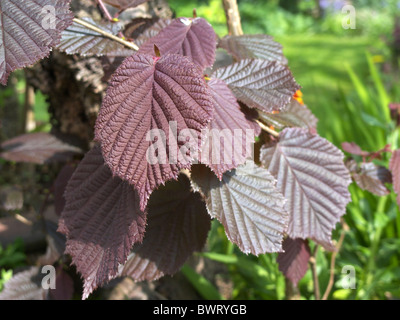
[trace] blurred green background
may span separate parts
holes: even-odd
[[[304,101],[319,119],[318,132],[339,147],[343,141],[355,142],[368,151],[377,151],[390,142],[393,149],[400,147],[398,131],[390,117],[388,106],[389,102],[400,102],[399,73],[400,39],[400,22],[395,23],[400,15],[400,0],[356,0],[352,1],[322,0],[238,0],[244,32],[251,34],[263,33],[271,35],[284,46],[284,52],[297,81],[302,87]],[[352,199],[344,219],[349,228],[345,235],[343,246],[336,256],[334,285],[328,299],[400,299],[400,214],[394,193],[380,198],[351,184]],[[225,281],[231,288],[226,295],[186,265],[182,271],[205,299],[288,299],[288,287],[276,261],[276,254],[268,254],[257,257],[244,255],[228,241],[221,225],[214,220],[206,252],[202,254],[205,258],[225,263],[230,274]],[[227,32],[222,0],[168,0],[177,16],[192,16],[193,8],[197,9],[198,16],[206,18],[214,27],[219,36],[224,36]],[[0,285],[11,276],[8,265],[20,264],[21,248],[16,244],[8,248],[0,248]],[[332,253],[326,252],[321,247],[316,254],[316,269],[319,281],[319,288],[322,296],[328,285]],[[40,130],[46,130],[50,128],[45,97],[37,94],[34,112]],[[300,299],[315,299],[315,291],[311,271],[309,270],[299,284]],[[342,267],[351,265],[356,270],[356,289],[343,289],[341,285]],[[344,29],[341,24],[346,14],[341,12],[345,3],[352,3],[356,10],[356,29]],[[17,88],[21,106],[24,98],[24,82],[20,79]],[[332,237],[337,241],[342,230],[339,224]],[[3,90],[0,101],[13,93]],[[390,155],[385,155],[381,163],[387,166]],[[17,263],[11,257],[18,253]]]

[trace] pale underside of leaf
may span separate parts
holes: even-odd
[[[2,0],[0,3],[0,83],[6,85],[9,74],[15,70],[19,69],[32,65],[41,59],[49,55],[51,48],[59,43],[61,32],[72,23],[73,15],[69,10],[70,0],[32,0],[28,1],[14,0]],[[50,8],[55,9],[55,12],[49,12]]]
[[[117,275],[119,265],[125,262],[133,244],[142,241],[146,223],[146,215],[139,209],[139,198],[132,186],[117,177],[113,177],[111,171],[104,163],[100,149],[97,145],[88,153],[78,166],[68,184],[65,194],[66,204],[59,223],[59,231],[67,235],[66,253],[72,255],[72,263],[76,265],[84,280],[83,300],[87,298],[92,291]]]
[[[312,128],[316,129],[317,127],[318,120],[306,106],[301,104],[293,99],[283,110],[278,113],[271,113],[259,112],[261,119],[278,130],[281,130],[286,127],[295,127]]]
[[[361,163],[359,172],[355,172],[352,174],[353,178],[357,184],[361,189],[366,190],[370,192],[379,196],[384,196],[389,194],[390,192],[384,183],[392,183],[392,177],[390,171],[384,167],[375,164],[371,162],[368,163]]]
[[[82,153],[82,149],[66,143],[57,137],[48,133],[40,132],[36,133],[26,134],[13,138],[2,143],[1,147],[4,151],[0,153],[0,157],[10,161],[34,163],[39,164],[61,161],[66,161],[72,158],[76,154]]]
[[[278,63],[264,60],[248,59],[244,59],[229,66],[216,70],[212,76],[220,79],[227,83],[229,87],[240,101],[250,107],[255,108],[267,112],[278,111],[285,107],[290,101],[295,93],[300,87],[296,82],[291,72],[288,67]]]
[[[177,18],[154,37],[150,39],[140,47],[139,53],[154,54],[154,45],[156,45],[160,51],[162,57],[167,54],[177,54],[189,57],[193,62],[199,65],[203,69],[212,66],[215,60],[217,39],[215,32],[209,23],[202,18],[196,18],[192,19],[186,18]]]
[[[272,37],[267,35],[260,34],[256,35],[245,35],[235,36],[229,35],[220,40],[218,46],[228,51],[236,60],[249,59],[259,59],[273,61],[277,61],[283,64],[287,64],[287,60],[284,56],[282,50],[282,45],[279,43],[274,41]]]
[[[235,168],[244,163],[247,157],[251,157],[253,148],[255,133],[254,127],[252,127],[241,110],[234,95],[228,87],[222,80],[216,79],[211,79],[208,84],[214,103],[214,117],[209,126],[208,136],[202,148],[200,158],[202,163],[208,165],[221,180],[224,173]]]
[[[277,185],[287,200],[287,207],[290,214],[289,226],[287,232],[291,238],[311,238],[323,245],[329,250],[333,248],[331,244],[331,233],[341,216],[345,214],[346,206],[350,199],[348,187],[351,181],[349,173],[343,162],[343,156],[342,152],[326,140],[302,128],[288,128],[281,132],[279,142],[271,146],[264,146],[261,151],[260,158],[261,162],[278,181]]]
[[[251,253],[257,255],[269,252],[282,252],[282,243],[288,220],[288,214],[285,208],[285,200],[282,194],[276,187],[276,181],[266,170],[255,165],[250,159],[246,164],[224,174],[221,181],[210,171],[206,167],[198,166],[193,168],[191,177],[194,189],[201,192],[205,197],[208,211],[212,218],[217,218],[224,226],[228,239],[237,245],[245,253]]]
[[[119,52],[126,51],[124,46],[115,41],[110,39],[99,33],[75,22],[61,33],[61,40],[57,48],[58,49],[67,53],[68,54],[79,54],[83,56],[88,56],[92,55],[97,56],[110,55],[115,55]],[[84,17],[81,19],[108,33],[116,36],[123,26],[118,23],[105,22],[95,22],[91,17]],[[131,55],[134,51],[129,50]]]
[[[121,269],[120,274],[131,277],[138,281],[147,280],[155,280],[166,274],[171,275],[177,272],[194,251],[200,251],[205,244],[210,226],[210,218],[201,197],[198,193],[191,192],[189,179],[185,176],[180,174],[178,181],[170,181],[165,186],[161,187],[152,194],[149,204],[148,224],[143,242],[134,246],[126,264]]]
[[[5,284],[3,289],[0,293],[0,300],[46,300],[49,290],[45,289],[41,286],[41,282],[44,275],[40,273],[40,268],[36,266],[31,266],[28,270],[20,272],[16,274],[9,280]]]
[[[114,174],[134,185],[140,194],[142,211],[146,206],[149,196],[154,189],[171,179],[175,179],[182,168],[190,168],[191,163],[201,144],[202,136],[202,131],[212,119],[213,109],[213,102],[201,73],[196,65],[186,58],[178,55],[168,55],[159,59],[147,55],[137,54],[126,59],[117,71],[111,81],[96,123],[96,139],[101,142],[103,155],[107,164]],[[188,138],[191,150],[186,150],[187,143]]]
[[[293,239],[288,237],[284,240],[283,245],[283,249],[285,252],[278,254],[277,261],[279,265],[279,270],[297,287],[298,282],[303,278],[308,268],[308,264],[310,257],[310,249],[308,245],[308,241],[301,239]]]

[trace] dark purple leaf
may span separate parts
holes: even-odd
[[[257,35],[247,35],[235,36],[229,35],[220,40],[218,46],[228,51],[236,60],[249,59],[257,59],[273,61],[277,61],[283,64],[287,64],[287,60],[284,56],[282,50],[282,46],[280,43],[273,41],[273,37],[266,35],[261,34]]]
[[[400,207],[400,150],[396,150],[394,151],[393,151],[391,159],[389,165],[389,170],[390,170],[392,174],[393,184],[393,188],[397,195],[397,202]]]
[[[45,220],[46,233],[46,237],[47,245],[46,252],[37,259],[36,264],[45,265],[52,265],[57,262],[64,253],[66,244],[66,237],[57,230],[58,225],[52,221]]]
[[[126,50],[124,46],[115,41],[108,38],[97,32],[87,28],[75,22],[61,33],[61,40],[57,48],[58,49],[67,53],[68,54],[79,54],[83,56],[87,56],[91,55],[97,56],[110,55],[117,55],[124,51],[128,51],[127,56],[134,54],[134,50]],[[119,23],[103,22],[95,22],[91,17],[85,17],[81,19],[104,31],[113,35],[117,35],[122,30],[123,26]]]
[[[103,0],[103,2],[104,2],[119,9],[121,11],[125,10],[129,8],[133,8],[138,6],[150,0]]]
[[[255,121],[259,119],[259,114],[257,110],[252,108],[247,107],[246,105],[240,102],[239,103],[240,107],[242,112],[245,114],[246,120],[248,124],[254,130],[255,134],[255,136],[259,136],[261,134],[262,130],[260,126],[260,125]]]
[[[84,280],[83,300],[87,298],[94,289],[116,276],[118,269],[118,265],[125,262],[133,244],[142,241],[146,223],[146,216],[139,208],[139,198],[132,186],[117,177],[113,177],[111,171],[104,164],[100,149],[97,145],[89,152],[88,152],[75,171],[68,184],[65,195],[66,205],[60,220],[59,231],[67,236],[67,244],[66,253],[72,255],[72,263],[76,265]]]
[[[140,34],[138,31],[142,28],[140,22],[133,21],[132,23],[127,25],[125,29],[124,34],[129,38],[133,38],[136,45],[141,46],[150,39],[154,37],[160,33],[160,31],[167,27],[172,21],[168,19],[159,19],[158,21],[151,23],[151,25],[143,30]],[[146,26],[146,22],[140,21],[145,26]],[[143,20],[141,17],[135,20]],[[152,19],[148,19],[146,20],[152,21]]]
[[[343,162],[343,153],[329,142],[306,129],[298,128],[288,128],[281,132],[279,142],[271,146],[264,146],[261,151],[260,159],[262,163],[277,180],[277,186],[288,200],[287,205],[290,215],[289,225],[287,233],[292,238],[311,238],[323,245],[328,249],[332,249],[331,240],[332,230],[345,212],[347,203],[351,200],[348,187],[351,181],[349,173]]]
[[[360,169],[353,173],[352,172],[352,176],[355,181],[360,188],[368,191],[379,196],[384,196],[389,194],[390,192],[385,185],[385,183],[392,183],[392,176],[390,171],[384,167],[375,164],[371,162],[368,163],[361,163]]]
[[[104,74],[104,75],[101,81],[108,82],[115,72],[126,58],[125,56],[118,56],[114,57],[106,56],[102,56],[100,59],[103,68]]]
[[[279,266],[279,270],[292,282],[294,286],[297,286],[298,282],[303,278],[308,268],[308,263],[310,256],[310,249],[308,245],[308,241],[301,239],[294,239],[287,237],[283,243],[283,247],[284,253],[279,253],[277,259]]]
[[[60,216],[64,208],[65,204],[65,202],[64,193],[68,183],[74,172],[76,167],[74,165],[70,164],[66,164],[61,170],[58,175],[54,183],[54,198],[55,210],[57,215]]]
[[[69,275],[69,274],[64,271],[62,266],[58,266],[56,269],[56,288],[54,289],[50,289],[49,292],[49,300],[70,300],[73,298],[74,288],[74,284],[73,280]]]
[[[209,23],[202,18],[179,18],[174,20],[166,27],[154,37],[149,40],[140,47],[139,53],[154,55],[154,44],[158,47],[162,56],[169,54],[177,54],[189,57],[194,62],[204,69],[213,65],[215,57],[217,38],[213,29]]]
[[[43,278],[46,274],[41,274],[41,268],[34,266],[25,271],[20,272],[16,274],[9,280],[5,284],[3,289],[0,293],[0,301],[3,300],[47,300],[48,290],[43,288],[41,284]]]
[[[159,59],[148,55],[137,54],[126,59],[116,73],[112,79],[98,117],[95,130],[96,138],[101,144],[105,161],[114,174],[134,185],[140,195],[142,211],[146,206],[149,196],[153,190],[167,181],[176,178],[181,168],[190,168],[192,160],[197,154],[201,141],[202,130],[207,127],[212,118],[213,108],[213,102],[201,73],[197,67],[186,58],[178,55],[168,55]]]
[[[2,0],[0,3],[0,83],[6,85],[9,74],[15,70],[26,67],[49,55],[51,48],[59,43],[61,32],[72,23],[73,15],[69,10],[70,0],[31,0],[27,1],[15,0]],[[49,11],[50,7],[54,12]]]
[[[13,138],[2,143],[0,147],[4,150],[0,154],[1,157],[9,161],[26,162],[40,164],[62,161],[67,161],[72,158],[75,154],[79,154],[83,152],[80,148],[67,144],[55,136],[48,133],[39,132],[41,133],[36,133],[26,134]]]
[[[362,150],[356,143],[352,142],[351,143],[347,142],[343,142],[342,144],[342,148],[344,151],[354,155],[364,156],[364,157],[369,155],[371,153]]]
[[[280,110],[290,102],[294,94],[300,87],[296,82],[289,68],[278,63],[264,60],[257,60],[245,59],[226,67],[218,69],[214,72],[213,77],[221,79],[225,81],[238,99],[239,100],[250,107],[259,109],[266,112],[271,112],[275,110]]]
[[[288,214],[285,208],[285,199],[279,190],[275,187],[276,181],[266,170],[255,165],[251,160],[247,164],[224,174],[221,181],[205,167],[199,166],[193,168],[191,177],[194,189],[201,192],[205,197],[208,211],[212,218],[217,218],[224,226],[228,239],[237,245],[244,253],[261,254],[268,252],[281,252],[284,232],[287,228]]]
[[[286,107],[281,111],[277,113],[270,113],[260,112],[260,118],[268,124],[272,126],[276,129],[280,130],[286,127],[295,127],[312,128],[316,129],[317,127],[318,120],[306,106],[301,104],[295,100],[292,100],[287,107]]]
[[[247,157],[251,157],[252,153],[255,134],[254,129],[249,123],[240,108],[235,97],[229,88],[222,80],[216,79],[211,79],[208,83],[212,97],[213,97],[215,110],[214,117],[210,124],[207,139],[202,147],[200,159],[201,163],[206,164],[212,169],[220,180],[225,172],[235,168],[244,163]]]
[[[149,204],[148,224],[145,236],[142,244],[137,244],[133,247],[133,251],[121,272],[121,275],[129,276],[138,281],[147,280],[154,280],[166,274],[171,275],[177,272],[194,251],[200,251],[204,247],[210,227],[210,218],[201,197],[198,193],[191,192],[189,179],[185,176],[180,174],[178,181],[169,181],[166,185],[161,187],[153,193],[150,199]]]

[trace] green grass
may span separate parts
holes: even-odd
[[[339,103],[342,94],[348,94],[351,89],[351,81],[346,66],[348,65],[363,79],[368,78],[368,65],[364,55],[368,51],[380,53],[371,39],[364,37],[345,38],[332,35],[312,35],[303,37],[295,36],[282,36],[275,39],[284,45],[284,52],[289,61],[289,66],[293,73],[297,81],[302,87],[305,103],[308,105],[319,120],[319,124],[318,129],[320,134],[337,144],[340,141],[346,140],[344,134],[334,136],[333,132],[338,133],[338,128],[334,128],[342,121],[352,121],[349,119],[343,119],[339,120],[343,114],[343,110],[344,106]]]

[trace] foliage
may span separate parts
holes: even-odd
[[[5,283],[12,277],[13,273],[13,269],[26,265],[26,257],[24,253],[24,244],[22,239],[18,239],[13,243],[4,248],[0,244],[0,291],[2,290]]]
[[[128,56],[111,78],[95,128],[98,145],[88,152],[66,185],[65,205],[58,230],[67,236],[66,251],[84,279],[84,300],[95,289],[118,275],[128,275],[137,280],[151,280],[177,272],[193,251],[200,251],[205,244],[212,217],[221,223],[214,222],[209,242],[211,248],[222,241],[213,239],[217,233],[226,233],[225,254],[204,253],[205,257],[228,264],[236,285],[233,298],[284,298],[285,279],[279,270],[299,288],[305,298],[319,298],[315,289],[310,287],[310,274],[306,267],[311,255],[326,270],[329,256],[336,257],[332,233],[350,201],[350,174],[361,188],[383,196],[377,201],[368,203],[358,196],[360,191],[351,186],[353,203],[348,206],[349,215],[344,218],[342,236],[347,232],[352,238],[358,231],[359,208],[370,212],[373,227],[360,234],[369,250],[363,251],[349,262],[360,274],[361,288],[354,291],[334,290],[333,297],[382,298],[387,292],[398,295],[390,286],[398,272],[398,257],[392,254],[389,271],[373,276],[380,243],[387,226],[395,220],[397,225],[388,232],[389,245],[381,244],[391,253],[396,250],[395,236],[399,229],[397,204],[387,201],[395,195],[389,192],[390,172],[381,173],[386,165],[393,175],[393,190],[399,194],[398,170],[400,158],[395,150],[388,167],[389,143],[398,149],[398,134],[389,112],[389,95],[371,57],[366,56],[376,93],[373,97],[350,67],[348,71],[359,98],[366,109],[359,118],[353,114],[352,103],[344,99],[348,114],[364,122],[360,133],[365,136],[360,148],[355,144],[346,144],[344,150],[351,154],[345,167],[342,153],[337,147],[341,142],[336,135],[334,145],[317,134],[315,118],[304,105],[296,82],[287,66],[279,45],[273,45],[269,36],[255,43],[251,37],[225,38],[218,44],[239,60],[206,76],[203,69],[213,66],[217,41],[213,28],[202,18],[176,18],[148,32],[137,53],[134,45],[119,35],[120,29],[104,28],[93,20],[74,20],[75,24],[65,29],[64,24],[56,28],[63,40],[77,37],[82,45],[66,41],[58,48],[67,52],[95,55],[106,54]],[[228,137],[224,139],[224,152],[215,148],[216,140],[212,140],[213,155],[217,154],[218,161],[210,163],[210,157],[203,158],[205,145],[202,140],[209,128],[232,130],[263,129],[255,150],[260,159],[244,162],[247,155],[238,153],[234,162],[227,162],[223,155],[230,147]],[[204,297],[220,297],[205,279],[197,277],[187,265],[182,271]],[[15,47],[4,41],[4,58],[10,69],[5,69],[1,77],[4,83],[12,70],[21,67],[10,60]],[[17,142],[18,160],[33,161],[23,154],[33,151],[23,147],[27,140],[22,137],[22,149]],[[44,162],[56,154],[70,151],[70,146],[59,144],[57,149],[39,161]],[[244,279],[252,284],[255,290],[244,294],[239,291]],[[10,281],[9,291],[16,284],[26,280],[22,274]],[[371,135],[365,124],[383,129],[381,134]],[[25,31],[23,39],[37,44],[38,39]],[[328,276],[320,273],[316,275],[326,288]],[[281,252],[278,257],[279,267],[273,262],[276,255],[266,255],[267,252]],[[164,135],[171,128],[171,121],[176,125],[173,134]],[[39,55],[28,56],[28,61],[38,60]],[[244,148],[246,144],[240,138],[237,147]],[[239,251],[260,256],[244,257]],[[371,99],[376,99],[380,109],[375,109]],[[335,266],[342,267],[346,257]],[[235,123],[235,118],[242,118],[241,124]],[[271,48],[273,54],[262,55]],[[194,159],[201,163],[192,167]],[[109,1],[114,7],[122,5]],[[368,140],[371,145],[364,152]],[[45,51],[55,44],[50,42]],[[386,263],[384,255],[379,262]],[[308,248],[307,239],[313,240]],[[121,49],[124,44],[129,50]]]

